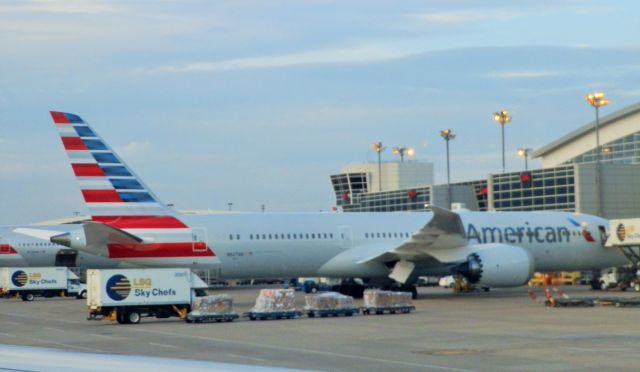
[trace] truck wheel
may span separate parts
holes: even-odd
[[[33,301],[35,297],[34,294],[30,293],[26,293],[22,294],[22,300],[25,301]]]
[[[141,318],[141,316],[139,312],[135,311],[131,311],[130,313],[129,311],[126,317],[128,323],[131,324],[137,324],[140,322]]]
[[[86,291],[83,291],[81,292],[76,295],[76,299],[86,299],[87,297]]]

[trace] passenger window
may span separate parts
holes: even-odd
[[[380,233],[376,233],[377,238],[380,238]]]
[[[291,234],[287,234],[287,239],[290,240],[291,238]]]
[[[368,238],[369,236],[369,234],[367,233],[365,233],[365,238]]]
[[[330,238],[333,239],[333,235],[334,234],[330,233]]]
[[[278,238],[278,234],[275,234],[274,237],[277,241]]]
[[[305,238],[308,239],[309,239],[309,234],[307,234],[309,233],[305,234]]]
[[[272,234],[268,234],[268,237],[271,241],[272,237]]]
[[[326,238],[327,240],[327,234],[325,233],[323,235],[325,240]]]
[[[238,234],[236,234],[236,239],[239,240],[240,240],[240,235]]]
[[[386,238],[386,233],[382,233],[382,237],[385,238]]]
[[[285,239],[284,234],[281,234],[281,239],[285,240],[283,239]]]
[[[231,233],[229,236],[229,240],[233,240],[233,236]]]
[[[265,240],[266,240],[266,234],[262,234],[262,239]]]

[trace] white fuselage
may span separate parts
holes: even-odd
[[[410,212],[406,213],[321,213],[297,214],[279,213],[200,215],[187,215],[179,217],[190,227],[206,231],[206,240],[221,263],[212,267],[218,269],[221,277],[236,278],[315,276],[386,276],[389,270],[383,265],[355,265],[345,268],[345,272],[326,272],[324,265],[337,255],[349,250],[355,250],[386,246],[391,250],[410,238],[413,233],[421,229],[433,217],[431,212]],[[501,243],[525,248],[533,257],[536,271],[584,270],[623,265],[627,261],[620,251],[604,248],[598,226],[607,226],[606,220],[592,216],[558,212],[476,212],[460,211],[461,216],[470,244]],[[441,263],[434,260],[431,264],[420,265],[421,275],[434,274],[448,274],[449,263]],[[591,242],[586,240],[582,231],[586,228],[595,240]],[[207,262],[203,261],[201,266],[208,267]],[[197,267],[202,262],[191,262]]]
[[[198,238],[205,241],[216,255],[212,257],[150,258],[133,258],[120,261],[102,258],[80,252],[78,256],[78,267],[100,268],[132,265],[154,267],[190,267],[214,270],[216,275],[222,278],[251,278],[317,276],[352,277],[386,277],[390,270],[383,264],[356,264],[357,259],[342,266],[330,266],[326,263],[344,252],[366,252],[379,253],[398,247],[431,220],[432,212],[408,212],[401,213],[280,213],[189,215],[179,215],[180,220],[190,227]],[[592,216],[561,212],[479,212],[459,211],[470,244],[501,243],[524,248],[532,255],[535,271],[568,271],[596,269],[624,265],[627,259],[617,250],[603,247],[604,238],[598,228],[608,226],[606,220]],[[17,239],[14,246],[30,266],[53,265],[60,247],[44,241],[27,237],[17,238],[13,235],[4,237]],[[447,275],[453,262],[440,262],[434,259],[417,265],[417,275]],[[167,230],[148,229],[142,232],[145,239],[160,241],[167,236]],[[65,232],[79,227],[72,225],[60,225],[55,228]],[[592,242],[584,236],[590,235]]]

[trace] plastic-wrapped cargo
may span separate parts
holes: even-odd
[[[334,292],[327,292],[319,294],[307,295],[305,297],[306,306],[304,310],[339,310],[355,308],[353,300],[353,297]]]
[[[293,289],[262,289],[257,297],[255,305],[252,311],[255,312],[282,312],[295,311],[295,293]]]
[[[193,301],[191,308],[191,315],[208,315],[229,314],[233,312],[233,299],[231,296],[224,294],[220,294],[216,295],[212,295],[200,297]]]
[[[397,292],[369,289],[364,291],[364,307],[395,307],[412,306],[412,296],[410,292]]]

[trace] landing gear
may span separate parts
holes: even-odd
[[[334,286],[333,290],[345,295],[347,295],[356,298],[362,298],[365,290],[365,285],[353,279],[349,278],[342,281],[341,285]]]

